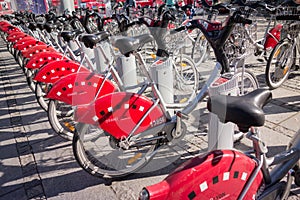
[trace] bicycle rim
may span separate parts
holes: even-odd
[[[196,65],[197,66],[198,66],[203,62],[209,57],[209,45],[203,34],[200,32],[197,37],[192,49],[192,56],[191,56],[194,61]]]
[[[68,140],[72,140],[74,135],[75,127],[76,122],[74,120],[74,116],[73,118],[74,111],[72,106],[56,100],[50,100],[49,103],[48,112],[48,116],[49,122],[54,131],[58,134],[63,138]]]
[[[266,77],[266,82],[267,84],[270,89],[275,89],[281,86],[289,76],[292,66],[295,64],[296,60],[296,48],[292,49],[292,45],[290,42],[286,41],[285,42],[279,43],[273,50],[269,58],[267,63],[265,75]]]
[[[44,83],[38,82],[36,84],[35,91],[35,95],[38,103],[41,107],[41,108],[47,112],[48,108],[48,104],[49,100],[46,98],[45,97],[46,93],[50,90],[51,86],[52,85]]]
[[[239,90],[238,91],[238,95],[241,96],[246,94],[258,88],[259,86],[258,80],[257,79],[255,75],[251,72],[247,70],[242,71],[240,68],[235,74],[238,78],[238,86]]]
[[[139,147],[132,147],[127,150],[118,147],[117,141],[110,135],[100,128],[92,125],[79,123],[76,127],[75,133],[72,145],[75,158],[82,168],[92,175],[97,177],[112,178],[123,177],[127,175],[131,174],[141,168],[149,162],[149,158],[147,158],[157,147],[157,143],[138,148]]]
[[[26,73],[26,78],[28,85],[32,92],[36,91],[35,90],[36,85],[33,80],[34,74],[34,72],[32,70],[28,69],[27,69],[25,73]]]
[[[187,56],[183,54],[181,55],[180,55],[174,59],[174,88],[175,102],[178,103],[183,103],[188,102],[193,98],[194,98],[198,89],[199,82],[198,73],[198,72],[192,59]]]

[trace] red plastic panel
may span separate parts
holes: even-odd
[[[64,56],[62,53],[56,52],[41,52],[41,53],[34,55],[28,62],[26,66],[26,68],[31,69],[38,69],[44,65],[45,65],[51,62],[56,61],[62,60],[65,59],[69,59],[69,58]]]
[[[74,73],[67,75],[63,77],[53,84],[53,85],[46,97],[50,99],[53,99],[61,101],[71,105],[76,105],[89,104],[94,100],[96,95],[99,97],[113,92],[115,91],[115,87],[112,82],[108,80],[104,80],[103,76],[94,73],[88,72],[80,72],[78,73]]]
[[[70,60],[66,59],[62,60],[49,63],[43,66],[37,73],[34,79],[35,81],[47,83],[54,83],[62,77],[72,73],[78,72],[79,68],[79,66],[80,67],[80,73],[81,72],[89,72],[89,70],[83,66],[80,66],[81,65],[80,64]]]
[[[12,38],[10,42],[15,43],[21,40],[28,38],[35,39],[35,38],[29,35],[23,35],[25,36],[20,36],[13,39]]]
[[[214,199],[237,199],[249,178],[257,166],[256,162],[240,152],[232,150],[216,150],[189,160],[180,166],[160,183],[146,187],[150,194],[150,200],[157,200],[170,199],[175,200],[186,200],[191,199],[195,200]],[[263,181],[263,176],[260,170],[244,199],[256,199],[256,194]]]
[[[7,31],[4,31],[8,34],[15,32],[22,32],[19,28],[15,27],[8,27]]]
[[[30,37],[25,37],[14,44],[13,47],[14,48],[17,50],[18,50],[22,51],[27,50],[34,46],[39,45],[45,45],[45,43],[38,40],[34,38]]]
[[[275,47],[280,39],[281,35],[282,27],[283,29],[283,24],[278,24],[268,32],[265,43],[264,44],[264,48],[265,50],[272,49]]]
[[[6,37],[6,39],[8,42],[12,42],[17,39],[21,37],[29,36],[25,33],[23,32],[14,32],[10,34]]]
[[[108,94],[99,98],[94,102],[89,105],[85,106],[78,106],[76,112],[75,116],[75,120],[84,123],[90,124],[97,125],[105,131],[113,136],[117,139],[120,139],[127,136],[133,129],[153,104],[152,100],[144,96],[139,95],[135,93],[118,92],[114,93]],[[166,120],[160,107],[156,106],[146,117],[144,121],[140,125],[135,133],[137,134],[145,130],[154,126],[165,122]]]
[[[57,52],[53,47],[48,45],[42,45],[44,44],[40,45],[34,46],[30,48],[27,50],[23,50],[22,52],[22,56],[26,58],[30,58],[34,56],[34,55],[39,53],[44,52],[50,51],[51,52]]]

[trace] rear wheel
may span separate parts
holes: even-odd
[[[183,54],[179,55],[174,58],[173,68],[174,70],[174,87],[175,103],[183,103],[191,101],[195,96],[198,89],[199,82],[198,73],[198,72],[192,59],[189,57]]]
[[[73,140],[73,151],[76,159],[82,168],[92,175],[97,177],[112,178],[122,177],[130,174],[138,170],[148,163],[152,153],[157,148],[158,144],[156,140],[146,143],[146,142],[142,145],[128,146],[128,148],[120,147],[120,140],[116,139],[112,136],[99,127],[88,124],[79,123],[76,127],[75,134]]]
[[[289,76],[291,69],[295,64],[296,62],[296,47],[293,47],[293,44],[286,40],[283,41],[279,43],[278,43],[271,53],[267,63],[265,74],[266,78],[266,82],[270,89],[275,89],[281,86]]]
[[[210,47],[208,42],[202,33],[200,32],[197,36],[194,44],[192,50],[192,56],[191,56],[194,61],[196,66],[198,67],[201,63],[206,61],[209,58],[210,54]]]
[[[238,79],[238,95],[241,96],[246,94],[254,90],[259,88],[259,84],[257,79],[255,75],[251,72],[247,70],[244,70],[240,69],[235,73],[235,77],[236,75]]]

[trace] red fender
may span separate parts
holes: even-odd
[[[193,158],[184,163],[162,181],[159,183],[146,187],[149,193],[150,200],[187,200],[191,199],[195,200],[226,199],[237,199],[250,176],[257,166],[257,163],[239,151],[231,150],[217,150]],[[263,182],[263,176],[260,170],[249,190],[244,198],[248,200],[252,199],[256,199],[255,196],[259,188]]]
[[[88,105],[83,105],[77,107],[75,115],[75,120],[83,123],[92,124],[99,127],[117,139],[120,139],[127,136],[133,129],[144,115],[154,103],[152,100],[144,96],[139,95],[135,93],[117,92],[105,95],[99,98],[94,102]],[[145,119],[138,128],[134,134],[137,134],[146,130],[147,129],[159,124],[164,123],[166,119],[160,107],[156,105],[150,112]]]
[[[77,105],[88,104],[94,100],[96,95],[99,97],[103,96],[103,95],[111,93],[115,91],[115,87],[112,82],[106,79],[102,76],[91,72],[81,72],[77,73],[73,73],[65,76],[54,83],[51,89],[48,93],[46,97],[52,99],[58,100],[74,106]],[[99,93],[98,92],[101,86],[101,89]]]
[[[19,38],[22,37],[28,36],[26,33],[22,32],[16,32],[9,34],[6,38],[6,40],[9,42],[13,42],[14,40]]]
[[[9,30],[16,28],[10,24],[6,24],[8,25],[5,25],[1,27],[1,31],[6,33],[9,34]]]
[[[42,52],[57,52],[53,47],[48,45],[42,45],[44,44],[40,45],[34,46],[30,48],[27,50],[23,50],[22,52],[22,56],[25,58],[29,58],[29,59],[35,55]]]
[[[80,65],[80,64],[74,61],[68,59],[64,59],[64,60],[57,61],[49,63],[45,65],[39,70],[34,78],[35,81],[47,83],[54,83],[62,77],[72,73],[78,72],[79,66],[80,68],[80,73],[81,72],[89,72],[89,71],[86,67],[82,66],[80,67]]]
[[[266,37],[266,40],[264,44],[264,48],[265,50],[272,49],[275,47],[280,39],[281,35],[281,31],[283,27],[283,24],[277,24],[276,26],[269,31]]]
[[[8,22],[6,21],[1,21],[0,24],[0,28],[2,31],[2,28],[7,26],[12,25]]]
[[[28,62],[26,66],[26,68],[31,69],[38,69],[44,65],[45,65],[51,62],[56,61],[62,60],[65,59],[69,59],[69,58],[64,56],[62,53],[58,52],[41,52],[41,53],[34,55]]]
[[[22,32],[19,28],[15,27],[11,27],[13,28],[8,28],[7,32],[6,30],[7,34],[9,34],[15,32]]]
[[[29,38],[33,39],[35,38],[29,35],[22,35],[24,36],[19,36],[10,40],[10,42],[15,43],[16,43],[21,40]]]
[[[15,43],[13,46],[14,49],[22,51],[30,49],[32,47],[39,45],[46,45],[45,43],[38,40],[34,38],[27,37],[25,38],[24,38]]]

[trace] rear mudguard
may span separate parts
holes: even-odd
[[[23,35],[25,36],[20,36],[12,39],[8,42],[14,43],[13,44],[23,39],[28,38],[35,38],[29,35]]]
[[[18,40],[20,38],[24,38],[26,36],[30,36],[23,32],[14,32],[10,34],[6,37],[6,40],[9,42],[15,42],[15,40]]]
[[[39,45],[46,45],[45,43],[34,38],[27,37],[25,38],[21,40],[20,40],[13,45],[13,48],[17,50],[22,51],[30,49],[32,47]]]
[[[281,33],[283,26],[283,24],[277,24],[276,26],[269,31],[266,37],[266,40],[264,44],[264,48],[265,50],[272,49],[275,47],[281,38]]]
[[[29,59],[35,55],[42,52],[57,52],[52,46],[46,45],[36,45],[38,46],[34,46],[26,50],[23,50],[22,52],[22,56],[25,58],[29,58]]]
[[[151,200],[187,200],[191,199],[195,200],[226,199],[238,199],[238,197],[241,193],[247,182],[257,166],[255,161],[239,151],[231,150],[216,150],[193,158],[184,163],[162,181],[159,183],[146,187],[149,193]],[[256,199],[256,195],[263,182],[263,176],[261,171],[259,171],[248,191],[243,199],[251,200],[252,199]]]
[[[159,105],[154,106],[152,110],[148,110],[155,104],[152,100],[144,96],[139,95],[135,93],[117,92],[108,94],[97,99],[89,105],[81,105],[77,107],[75,115],[75,121],[93,125],[98,126],[105,131],[117,139],[127,137],[142,118],[145,113],[149,112],[142,123],[138,127],[134,134],[137,134],[144,131],[149,128],[166,122],[166,119]]]
[[[10,24],[5,24],[7,25],[3,25],[1,28],[1,31],[6,33],[9,34],[13,32],[18,32],[14,30],[16,29],[16,27]]]
[[[26,66],[26,68],[31,69],[38,69],[44,65],[45,65],[51,62],[56,61],[62,60],[65,59],[69,59],[69,58],[64,56],[62,53],[58,52],[41,52],[41,53],[34,55],[29,61]]]
[[[53,84],[54,83],[62,77],[72,73],[78,72],[79,66],[80,68],[80,72],[89,72],[90,70],[83,66],[80,67],[80,64],[74,61],[67,59],[63,59],[65,60],[56,61],[49,63],[45,65],[39,70],[34,78],[35,81],[40,82],[49,83]]]
[[[94,100],[96,95],[99,97],[103,96],[103,95],[111,93],[115,91],[115,87],[111,81],[107,80],[102,76],[91,72],[81,72],[77,73],[73,73],[63,77],[53,84],[51,89],[46,96],[46,98],[57,100],[64,102],[67,104],[75,106],[76,105],[89,104]],[[98,92],[101,86],[100,92]]]
[[[15,27],[8,27],[6,31],[7,34],[10,34],[16,32],[22,32],[19,28]]]

